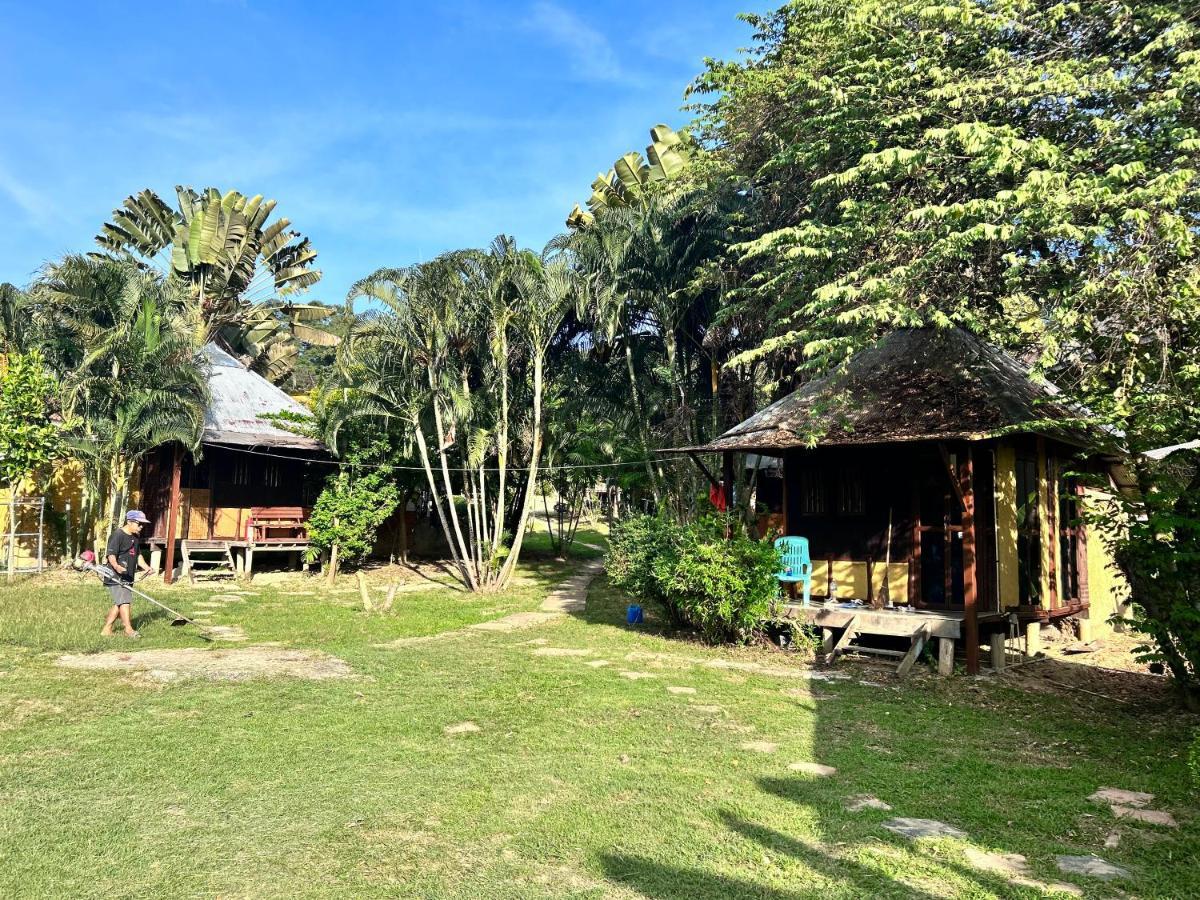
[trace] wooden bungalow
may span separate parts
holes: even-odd
[[[968,672],[978,673],[980,643],[991,646],[993,666],[1004,665],[1005,639],[1019,629],[1028,653],[1037,650],[1041,623],[1072,616],[1084,638],[1123,601],[1123,590],[1102,541],[1080,523],[1079,510],[1115,484],[1114,436],[1086,422],[1086,412],[1067,403],[1058,391],[1011,357],[959,329],[905,329],[894,332],[831,372],[762,410],[706,445],[681,449],[699,462],[701,453],[722,453],[725,484],[734,484],[735,454],[750,454],[763,531],[807,537],[813,562],[813,606],[789,605],[788,613],[823,627],[829,651],[869,634],[912,638],[908,650],[892,651],[914,659],[924,642],[939,639],[939,670],[952,672],[954,640],[964,644]],[[764,466],[763,457],[782,463]]]
[[[255,553],[286,553],[296,565],[308,545],[305,522],[328,470],[329,449],[319,441],[294,433],[268,417],[279,414],[310,415],[300,403],[211,343],[203,350],[209,365],[210,404],[206,411],[201,452],[194,456],[176,444],[160,447],[144,459],[140,473],[138,502],[151,521],[147,538],[156,567],[165,555],[165,580],[172,581],[177,558],[187,575],[202,567],[226,566],[235,571],[251,572]]]

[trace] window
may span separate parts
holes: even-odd
[[[246,486],[250,484],[250,469],[249,460],[243,458],[241,459],[235,459],[233,464],[232,483],[239,486]]]
[[[1059,572],[1059,600],[1063,605],[1080,600],[1080,591],[1078,565],[1078,552],[1081,529],[1076,499],[1077,487],[1074,479],[1066,478],[1060,482],[1059,511],[1059,550],[1061,561]]]
[[[861,470],[850,468],[840,470],[837,485],[837,493],[838,499],[837,514],[841,516],[861,516],[865,514],[865,492],[862,474]]]
[[[863,516],[866,511],[866,493],[862,469],[851,467],[827,468],[819,466],[808,466],[799,471],[797,482],[799,498],[799,514],[805,516]]]
[[[1039,507],[1039,485],[1037,460],[1032,457],[1017,456],[1015,464],[1018,574],[1020,604],[1038,606],[1041,602],[1041,545]]]
[[[824,482],[821,471],[815,468],[805,468],[800,471],[799,480],[799,503],[801,515],[824,515],[827,511]]]

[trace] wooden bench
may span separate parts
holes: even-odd
[[[290,543],[307,540],[307,528],[308,510],[298,506],[273,506],[271,507],[252,507],[251,512],[251,522],[248,538],[251,543],[258,544],[277,542]]]

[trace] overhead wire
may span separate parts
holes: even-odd
[[[424,466],[411,466],[383,463],[357,463],[343,460],[323,459],[294,455],[289,455],[226,444],[219,444],[223,449],[245,454],[344,468],[359,468],[392,471],[425,471]],[[594,469],[608,469],[645,466],[648,462],[659,464],[666,462],[684,460],[683,456],[665,456],[659,458],[606,463],[571,464],[557,465],[539,465],[536,471],[541,472]],[[481,467],[449,467],[449,471],[457,473],[478,473]],[[533,467],[523,466],[505,466],[505,472],[524,472],[531,471]],[[484,472],[500,472],[498,467],[483,467]],[[438,470],[442,469],[440,465],[430,467]]]

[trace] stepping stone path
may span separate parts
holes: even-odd
[[[585,663],[587,665],[594,668],[598,668],[610,665],[610,661],[603,659],[597,659],[595,660],[591,660]]]
[[[1063,855],[1056,858],[1058,867],[1063,873],[1081,875],[1106,880],[1131,877],[1129,871],[1121,867],[1112,864],[1094,855],[1080,856]]]
[[[469,721],[446,726],[443,730],[447,735],[451,735],[480,732],[482,730],[476,723]]]
[[[599,561],[592,561],[583,566],[580,573],[567,579],[559,584],[542,603],[539,608],[542,612],[565,614],[584,611],[588,589],[593,578],[603,570],[603,563]]]
[[[558,618],[558,613],[536,612],[523,612],[510,615],[499,619],[478,623],[469,627],[474,630],[506,633],[543,624]]]
[[[1047,892],[1060,892],[1082,897],[1083,891],[1075,885],[1060,882],[1048,883],[1041,882],[1032,878],[1026,857],[1019,854],[1005,854],[981,850],[971,847],[964,849],[964,856],[969,864],[982,871],[1001,875],[1012,885],[1032,888]]]
[[[837,769],[834,767],[811,762],[797,762],[789,765],[788,770],[793,771],[802,772],[817,777],[827,777],[837,773]]]
[[[1107,787],[1102,787],[1088,797],[1089,801],[1109,804],[1113,815],[1119,819],[1127,819],[1147,824],[1173,828],[1177,828],[1178,824],[1171,814],[1167,811],[1144,809],[1154,798],[1154,794]]]
[[[767,753],[774,753],[779,749],[779,745],[771,742],[763,741],[749,741],[740,745],[741,749],[754,752]]]
[[[1143,808],[1153,801],[1154,794],[1142,792],[1130,791],[1116,788],[1102,787],[1086,799],[1094,802],[1103,803],[1113,803],[1125,806]]]
[[[652,673],[639,672],[633,671],[620,671],[619,675],[632,681],[657,678],[658,676]]]
[[[696,694],[696,689],[692,687],[680,686],[672,686],[674,685],[666,687],[668,692],[674,695],[692,695]]]
[[[914,840],[925,838],[954,838],[963,839],[967,838],[967,834],[959,829],[937,820],[901,817],[892,819],[883,823],[883,827],[893,832]]]
[[[1113,831],[1106,837],[1104,845],[1106,849],[1114,849],[1118,847],[1120,842],[1121,836],[1120,832],[1117,831]]]
[[[848,799],[844,806],[845,810],[851,812],[858,812],[867,809],[872,809],[889,811],[893,808],[888,804],[878,798],[868,794],[869,795],[858,795]]]
[[[538,647],[531,651],[534,656],[555,657],[575,657],[590,656],[594,651],[587,648],[568,648],[546,647]]]
[[[1114,815],[1119,819],[1129,819],[1143,823],[1172,828],[1177,828],[1178,824],[1171,814],[1164,811],[1134,808],[1114,804],[1111,808]]]
[[[217,640],[235,642],[239,642],[247,640],[247,636],[244,631],[240,626],[221,626],[207,625],[205,628],[206,633],[211,637]]]

